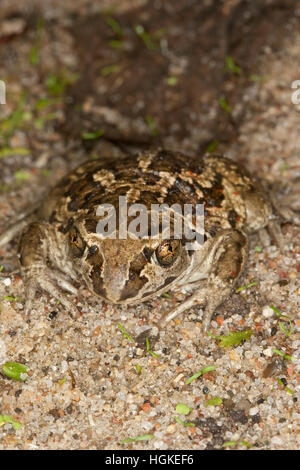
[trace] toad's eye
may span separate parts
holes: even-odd
[[[156,257],[159,264],[163,267],[169,267],[174,263],[178,256],[180,252],[180,241],[175,239],[173,240],[166,240],[160,244],[156,250]]]
[[[79,257],[83,255],[86,245],[86,244],[75,227],[70,228],[69,236],[70,244],[72,252],[74,256]]]

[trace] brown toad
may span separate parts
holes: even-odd
[[[118,161],[89,161],[81,165],[54,187],[39,208],[10,228],[0,239],[0,245],[6,243],[22,230],[19,251],[20,263],[26,291],[26,312],[31,311],[37,287],[41,288],[61,301],[66,309],[74,310],[74,304],[63,294],[62,288],[74,294],[78,291],[71,281],[84,281],[90,290],[103,299],[116,304],[131,304],[143,302],[167,291],[182,290],[187,294],[185,300],[162,318],[161,323],[165,323],[197,304],[204,308],[203,328],[206,329],[215,310],[232,292],[245,264],[248,250],[248,235],[257,231],[266,234],[266,227],[282,246],[282,239],[278,215],[258,182],[234,162],[223,157],[210,155],[190,157],[179,153],[159,150],[125,158]],[[97,208],[102,204],[111,204],[118,210],[119,196],[126,196],[128,203],[142,203],[150,210],[151,204],[204,204],[204,242],[198,250],[188,249],[184,240],[166,239],[160,234],[160,238],[118,239],[101,238],[96,230],[98,221]]]

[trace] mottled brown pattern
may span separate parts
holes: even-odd
[[[21,241],[21,263],[29,299],[26,306],[31,305],[36,286],[40,286],[60,299],[67,308],[73,308],[65,296],[61,296],[53,276],[56,269],[72,279],[84,280],[90,290],[104,299],[113,303],[139,303],[165,291],[183,289],[190,294],[185,301],[166,316],[166,321],[196,304],[205,306],[204,328],[206,328],[215,309],[230,293],[245,264],[247,253],[247,234],[268,227],[273,213],[272,205],[257,183],[235,163],[218,155],[188,156],[182,153],[159,150],[119,159],[88,161],[80,166],[54,188],[36,213],[37,222],[25,231]],[[151,204],[177,204],[184,222],[184,204],[192,204],[194,217],[196,203],[204,205],[204,243],[198,247],[183,235],[180,240],[175,240],[175,214],[171,214],[171,233],[165,239],[162,234],[162,215],[158,221],[158,238],[150,237]],[[119,221],[119,196],[128,196],[128,204],[136,203],[145,205],[148,210],[148,229],[135,223],[143,238],[118,239]],[[101,218],[96,213],[98,205],[111,203],[116,210],[116,228],[115,239],[106,239],[97,232],[97,224]],[[72,292],[73,287],[58,277],[56,282]],[[136,217],[130,216],[128,223]]]

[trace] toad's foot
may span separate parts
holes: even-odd
[[[25,296],[26,300],[25,311],[28,314],[32,308],[38,287],[42,289],[60,301],[63,306],[72,313],[78,314],[78,311],[72,302],[67,299],[62,290],[66,290],[73,294],[77,295],[77,290],[69,280],[69,272],[67,271],[68,265],[59,249],[59,240],[57,240],[57,233],[53,227],[46,223],[31,223],[25,230],[22,235],[20,243],[20,260],[22,275],[25,287]]]
[[[75,305],[67,299],[62,289],[66,290],[73,294],[77,294],[77,289],[59,273],[55,273],[45,266],[35,266],[30,268],[30,271],[23,270],[25,289],[25,296],[26,300],[25,305],[25,314],[28,315],[31,311],[33,307],[37,290],[40,288],[57,299],[71,313],[77,315],[78,311]]]
[[[278,247],[282,253],[290,250],[290,246],[287,242],[282,232],[281,225],[282,223],[289,222],[295,225],[300,226],[300,218],[298,214],[288,209],[284,212],[286,217],[283,220],[278,217],[271,219],[268,224],[266,228],[259,229],[259,234],[260,240],[263,246],[267,247],[271,245],[271,240],[273,240]]]

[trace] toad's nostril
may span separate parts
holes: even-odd
[[[139,294],[144,286],[148,281],[147,277],[143,276],[132,275],[132,277],[129,276],[129,280],[126,283],[121,293],[120,300],[121,301],[123,301],[127,299],[131,299]]]
[[[90,245],[88,252],[89,250],[89,255],[92,255],[98,253],[99,249],[97,245],[92,245],[91,247]]]

